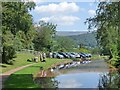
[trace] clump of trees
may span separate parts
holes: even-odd
[[[75,41],[74,43],[74,40],[69,38],[70,37],[61,36],[57,36],[55,40],[56,42],[56,46],[54,46],[54,50],[57,51],[65,51],[63,52],[67,51],[65,52],[70,52],[74,50],[74,49],[77,45]]]
[[[35,37],[33,41],[34,45],[34,49],[37,51],[42,51],[46,52],[55,51],[72,51],[75,46],[76,43],[71,39],[67,37],[57,36],[56,35],[56,29],[57,25],[54,24],[49,22],[40,21],[37,27],[36,28],[36,33]]]
[[[35,50],[40,51],[52,51],[52,46],[54,45],[53,41],[54,43],[53,39],[56,31],[56,26],[58,26],[48,22],[40,21],[37,28],[36,29],[36,35],[33,41],[34,42],[34,46]]]
[[[8,61],[15,57],[16,50],[21,50],[23,48],[29,49],[32,48],[32,41],[34,33],[34,29],[32,21],[32,17],[29,13],[30,10],[34,9],[35,5],[35,3],[31,2],[20,2],[21,1],[19,0],[19,2],[6,2],[2,2],[2,50],[3,48],[2,53],[2,62],[4,63],[8,63]]]
[[[98,6],[98,9],[96,10],[96,14],[92,19],[91,17],[86,20],[86,24],[87,23],[89,24],[88,28],[90,29],[93,28],[97,28],[97,37],[96,37],[98,42],[100,46],[100,48],[103,54],[107,54],[111,57],[108,58],[110,59],[109,62],[116,67],[120,67],[120,25],[119,27],[120,23],[120,2],[100,2]]]
[[[34,26],[32,16],[29,12],[30,10],[34,9],[35,5],[35,3],[33,2],[22,2],[19,0],[18,1],[20,2],[2,2],[2,36],[1,34],[2,42],[2,52],[1,50],[2,58],[2,63],[9,63],[15,56],[16,58],[16,51],[20,51],[23,49],[31,49],[37,51],[57,51],[63,49],[63,48],[68,51],[69,50],[71,50],[73,41],[67,38],[63,38],[63,37],[58,40],[56,40],[54,39],[56,31],[57,24],[56,26],[55,24],[48,22],[40,21],[37,28],[36,26],[35,28],[35,24]]]

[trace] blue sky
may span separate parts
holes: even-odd
[[[84,24],[84,23],[86,19],[86,18],[93,17],[95,15],[95,11],[97,8],[97,4],[99,3],[91,2],[67,2],[63,1],[63,2],[36,2],[37,5],[36,5],[35,9],[30,12],[33,16],[34,23],[36,23],[40,21],[40,20],[44,20],[46,22],[51,22],[55,24],[57,24],[57,31],[87,31],[87,25]]]

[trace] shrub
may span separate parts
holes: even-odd
[[[9,59],[10,61],[11,59],[17,57],[15,56],[16,54],[14,46],[10,45],[7,46],[7,45],[3,47],[2,60],[3,63],[8,63]]]

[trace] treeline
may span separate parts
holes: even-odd
[[[2,59],[2,63],[9,63],[15,56],[16,58],[16,51],[21,51],[22,49],[26,49],[38,51],[42,52],[42,51],[46,52],[55,51],[64,50],[68,51],[74,48],[72,40],[63,37],[58,40],[55,39],[54,36],[55,38],[56,29],[57,25],[53,24],[53,23],[41,21],[38,24],[37,22],[37,26],[33,23],[33,19],[31,14],[28,12],[35,8],[35,6],[36,6],[34,2],[22,2],[19,0],[19,2],[2,2],[2,36],[1,34],[2,40]]]
[[[110,63],[116,67],[120,67],[120,2],[100,2],[96,11],[96,15],[92,18],[91,17],[86,20],[86,24],[87,23],[89,24],[88,28],[90,29],[95,28],[97,28],[97,38],[96,36],[99,45],[100,47],[101,53],[105,55],[109,55],[109,63]]]

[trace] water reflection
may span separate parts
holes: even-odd
[[[36,77],[34,81],[34,82],[40,86],[40,88],[58,88],[59,81],[58,83],[57,79],[56,81],[54,77]]]
[[[120,88],[120,71],[115,71],[109,72],[109,67],[108,69],[106,62],[105,64],[104,60],[98,60],[93,62],[92,62],[88,64],[82,64],[79,66],[71,68],[61,70],[57,69],[53,71],[56,71],[53,73],[58,73],[58,76],[49,78],[47,77],[48,78],[43,78],[37,77],[35,80],[36,83],[40,85],[41,88],[99,88],[96,90],[100,89],[98,90],[110,90],[105,88]]]
[[[98,85],[99,77],[99,73],[95,72],[91,72],[89,73],[84,73],[70,74],[61,75],[56,77],[55,79],[59,82],[60,82],[58,85],[59,88],[96,88]]]
[[[56,77],[50,77],[44,78],[38,77],[35,79],[35,83],[39,84],[40,86],[40,88],[57,88],[55,89],[60,88],[98,88],[100,90],[107,90],[111,88],[116,88],[116,90],[119,90],[120,86],[120,70],[119,72],[117,71],[113,71],[109,73],[107,73],[93,72],[85,73],[69,74],[63,74]]]
[[[106,90],[110,88],[114,88],[116,90],[120,90],[120,71],[113,71],[108,73],[100,76],[102,77],[99,79],[99,83],[98,86],[99,90]]]

